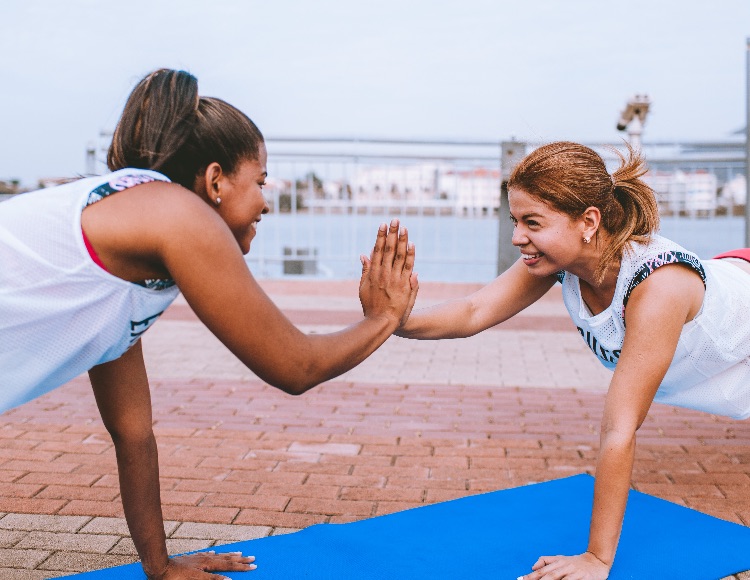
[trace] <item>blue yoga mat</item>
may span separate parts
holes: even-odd
[[[283,580],[297,579],[326,580],[355,579],[359,580],[514,579],[531,571],[531,566],[540,555],[573,554],[586,550],[594,480],[586,474],[548,482],[467,497],[346,524],[318,524],[292,534],[250,540],[212,548],[218,552],[241,550],[244,554],[256,556],[257,571],[221,574],[236,580]],[[750,529],[638,492],[631,490],[618,553],[609,580],[715,580],[750,569]],[[142,580],[144,576],[139,563],[67,577],[82,580]]]

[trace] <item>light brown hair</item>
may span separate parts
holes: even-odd
[[[185,71],[159,69],[144,77],[131,92],[114,133],[107,157],[108,168],[113,171],[127,167],[149,169],[161,172],[175,182],[189,189],[194,189],[196,177],[212,162],[218,162],[225,173],[232,174],[241,161],[258,159],[263,137],[256,125],[242,112],[221,99],[199,96],[197,78]]]
[[[627,157],[614,149],[620,160],[619,168],[610,175],[601,156],[591,148],[572,142],[554,142],[540,147],[530,153],[513,170],[508,181],[508,189],[516,188],[538,199],[557,211],[565,214],[574,219],[578,218],[591,206],[598,208],[601,214],[601,226],[608,235],[608,243],[602,252],[595,276],[599,281],[603,278],[609,265],[619,260],[632,242],[647,242],[659,226],[658,208],[654,192],[641,178],[648,170],[642,155],[627,144]]]

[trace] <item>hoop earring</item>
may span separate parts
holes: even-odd
[[[589,244],[591,240],[591,238],[587,236],[585,236],[583,237],[583,241],[585,244]]]

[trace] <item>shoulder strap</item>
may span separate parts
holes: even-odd
[[[644,262],[635,273],[628,286],[623,299],[623,313],[632,291],[652,273],[659,267],[670,264],[683,264],[688,266],[699,274],[705,287],[706,283],[706,276],[705,271],[699,259],[693,254],[676,250],[672,250],[660,253]]]
[[[140,173],[137,169],[131,172],[111,175],[109,180],[99,185],[90,191],[87,200],[86,205],[90,205],[114,193],[145,183],[156,181],[170,181],[166,177],[152,171]]]

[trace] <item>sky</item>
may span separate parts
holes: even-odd
[[[14,178],[31,187],[41,178],[76,175],[85,172],[85,150],[90,143],[98,143],[100,132],[113,130],[130,90],[147,72],[163,67],[186,69],[198,77],[201,95],[221,97],[249,114],[267,138],[291,136],[469,140],[614,141],[625,135],[614,128],[627,99],[636,93],[648,93],[652,103],[642,140],[721,140],[745,126],[747,40],[750,35],[750,0],[628,0],[367,0],[127,0],[1,0],[0,27],[0,180]]]

